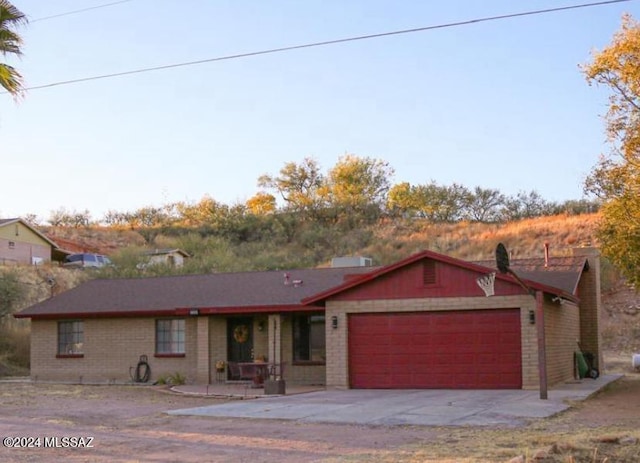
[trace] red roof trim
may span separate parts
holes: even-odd
[[[128,318],[137,317],[156,317],[179,316],[178,309],[170,309],[168,310],[156,310],[148,311],[140,310],[123,312],[125,311],[92,312],[76,312],[49,314],[44,314],[24,315],[20,313],[14,314],[14,318],[29,318],[39,320],[70,319],[106,318],[113,318],[124,317]]]
[[[196,316],[190,314],[190,310],[198,310],[198,315],[213,315],[265,313],[300,312],[307,312],[316,311],[320,310],[301,305],[276,305],[272,306],[233,307],[202,307],[180,308],[161,310],[146,310],[129,311],[87,312],[80,313],[75,312],[56,314],[29,315],[13,314],[17,318],[30,318],[36,320],[81,319],[98,318],[102,318],[165,317],[176,316],[183,317]]]
[[[484,273],[494,272],[496,270],[480,265],[458,259],[431,251],[426,250],[384,267],[372,272],[363,274],[360,278],[347,281],[345,283],[302,300],[301,303],[307,305],[323,302],[330,297],[352,288],[373,280],[381,276],[426,258],[433,259],[451,265],[467,269],[475,272]],[[556,295],[574,302],[578,302],[578,298],[562,290],[529,280],[523,280],[530,288]],[[496,278],[519,286],[515,279],[511,276],[496,272]]]

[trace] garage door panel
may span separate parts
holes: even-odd
[[[358,388],[520,388],[522,384],[520,318],[519,309],[497,309],[492,310],[441,312],[354,314],[349,316],[349,371],[351,387]]]

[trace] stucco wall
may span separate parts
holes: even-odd
[[[33,263],[33,258],[36,258],[45,262],[50,262],[51,258],[51,246],[39,244],[22,242],[10,239],[0,238],[0,264],[10,265],[13,264],[27,264],[29,265]]]

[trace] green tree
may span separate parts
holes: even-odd
[[[273,189],[282,197],[286,204],[285,209],[289,211],[311,213],[312,215],[317,211],[320,206],[321,189],[324,187],[324,177],[317,162],[311,158],[306,158],[299,164],[292,162],[286,163],[284,167],[280,169],[279,176],[274,176],[266,174],[259,177],[258,182],[258,186],[262,188]]]
[[[395,172],[386,161],[347,154],[339,159],[335,166],[329,171],[327,179],[327,191],[332,205],[352,210],[357,209],[363,209],[370,205],[381,208],[385,205],[390,187],[390,179]]]
[[[5,271],[0,272],[0,323],[4,316],[13,313],[18,303],[20,303],[25,294],[25,287],[19,282],[18,273],[12,270]]]
[[[16,32],[17,27],[26,24],[27,20],[25,15],[7,0],[0,0],[0,52],[5,58],[9,55],[21,56],[22,38]],[[0,85],[15,97],[19,97],[23,90],[23,80],[21,74],[13,67],[5,63],[0,63]]]
[[[620,269],[630,282],[637,287],[640,283],[640,24],[625,14],[620,31],[616,32],[610,45],[593,55],[593,61],[582,68],[589,83],[603,85],[611,91],[608,111],[605,117],[606,127],[611,149],[608,155],[602,156],[585,183],[585,190],[602,198],[602,220],[599,233],[603,253]]]
[[[467,211],[468,215],[472,220],[480,222],[493,222],[497,220],[499,216],[499,207],[504,204],[505,198],[498,189],[486,189],[479,187],[475,187],[474,191],[470,194],[467,206]]]

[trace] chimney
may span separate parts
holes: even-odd
[[[549,244],[550,243],[546,242],[544,244],[544,267],[547,268],[548,268],[549,262]]]
[[[600,328],[601,310],[601,297],[600,252],[596,247],[588,246],[583,246],[572,249],[573,256],[578,257],[587,257],[587,262],[583,271],[578,285],[577,294],[580,300],[579,306],[580,322],[580,338],[582,349],[586,352],[591,352],[598,363],[597,368],[604,374],[603,354],[601,349],[602,343]]]

